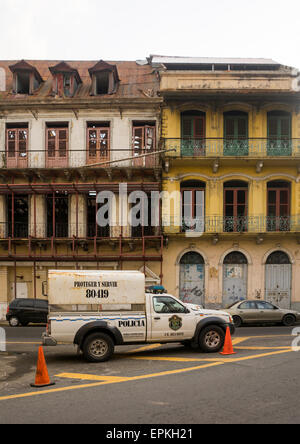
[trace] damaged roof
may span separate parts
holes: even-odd
[[[117,89],[114,94],[101,95],[100,98],[112,99],[133,98],[158,98],[159,84],[159,80],[151,65],[147,64],[142,66],[133,61],[113,61],[109,62],[97,61],[69,61],[64,63],[71,69],[78,72],[82,82],[73,98],[65,98],[62,100],[71,101],[75,99],[82,100],[86,99],[99,101],[99,96],[91,96],[92,81],[90,75],[95,67],[107,66],[115,72],[118,76],[119,81]],[[18,67],[20,61],[0,61],[0,76],[3,68],[5,72],[5,79],[0,80],[0,86],[4,85],[0,91],[0,99],[5,100],[17,100],[26,99],[26,101],[40,99],[52,101],[55,99],[51,96],[52,88],[52,75],[50,71],[55,71],[60,66],[61,68],[62,61],[40,61],[28,60],[22,62],[22,67],[25,63],[38,73],[43,81],[40,87],[31,96],[13,94],[13,74],[10,68],[12,66]]]

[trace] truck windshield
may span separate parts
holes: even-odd
[[[158,296],[153,298],[153,302],[154,310],[157,313],[184,313],[186,312],[186,308],[181,304],[172,298],[170,297],[162,296]]]

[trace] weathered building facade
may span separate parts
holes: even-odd
[[[175,198],[164,205],[162,221],[166,244],[164,251],[164,283],[168,290],[183,300],[199,303],[209,307],[223,307],[240,299],[264,299],[285,307],[300,308],[300,296],[297,290],[300,284],[300,79],[298,70],[283,66],[271,60],[257,59],[206,59],[152,56],[151,62],[160,74],[160,92],[164,100],[162,115],[162,148],[175,150],[164,154],[163,189]]]
[[[162,274],[162,240],[160,227],[140,226],[132,227],[128,218],[120,217],[125,208],[130,213],[131,203],[123,196],[124,202],[120,203],[119,195],[120,184],[124,184],[127,195],[134,191],[159,191],[161,187],[161,172],[160,157],[152,154],[158,150],[160,130],[160,112],[162,99],[158,95],[159,81],[151,66],[134,62],[68,62],[26,61],[16,62],[0,61],[0,287],[0,318],[5,317],[7,304],[16,297],[43,298],[47,288],[47,273],[49,269],[141,269],[146,273],[149,283],[160,283]],[[97,202],[96,196],[102,191],[114,192],[115,197],[112,213],[113,223],[107,227],[99,226],[96,219],[98,210],[108,201]]]

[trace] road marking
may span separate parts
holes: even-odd
[[[80,385],[53,389],[47,390],[42,390],[37,392],[33,392],[22,394],[12,395],[0,397],[0,401],[16,399],[36,396],[61,392],[102,386],[102,385],[113,384],[130,381],[139,380],[157,377],[161,376],[165,376],[171,374],[181,373],[185,372],[198,370],[204,368],[215,366],[222,365],[223,363],[214,362],[216,363],[212,363],[194,367],[183,369],[168,371],[146,375],[142,375],[133,377],[123,377],[121,381],[115,380],[109,380],[97,383]],[[79,379],[79,375],[76,375],[76,379]],[[95,375],[87,375],[93,378]],[[56,375],[58,377],[60,376]]]
[[[235,345],[239,344],[249,339],[249,337],[243,337],[239,338],[236,338],[232,339],[232,344]]]
[[[98,387],[103,385],[134,381],[158,377],[184,373],[197,370],[222,365],[229,363],[236,363],[248,360],[257,359],[269,356],[273,356],[293,352],[292,348],[287,349],[281,349],[278,351],[274,351],[245,357],[227,358],[184,358],[164,357],[136,356],[128,357],[129,359],[146,360],[182,362],[198,362],[200,361],[208,363],[202,365],[180,369],[166,371],[144,375],[129,377],[118,377],[110,376],[92,375],[68,373],[63,373],[59,375],[56,375],[56,377],[86,380],[99,381],[94,383],[69,386],[65,387],[38,391],[21,394],[12,395],[0,397],[0,401],[24,398],[37,396],[87,388]]]
[[[290,346],[286,351],[286,349],[278,351],[271,352],[269,353],[265,353],[254,355],[244,357],[234,358],[186,358],[166,357],[162,357],[140,356],[135,356],[128,358],[135,360],[147,360],[159,361],[182,362],[195,362],[199,361],[206,362],[210,362],[233,363],[242,361],[247,360],[260,358],[268,356],[271,356],[284,353],[288,353],[293,351]]]
[[[125,354],[138,353],[138,352],[150,350],[161,347],[163,345],[161,344],[153,344],[146,346],[138,348],[139,349],[129,350],[131,351],[126,351]]]

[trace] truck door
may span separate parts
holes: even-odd
[[[156,341],[169,341],[180,342],[181,340],[190,339],[194,336],[195,326],[195,317],[194,313],[189,311],[187,308],[174,298],[170,296],[153,296],[151,311],[151,325],[152,329],[151,334],[151,340]]]

